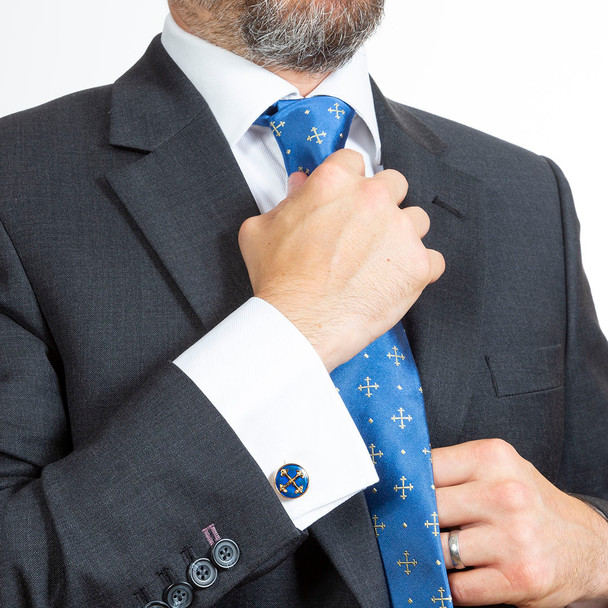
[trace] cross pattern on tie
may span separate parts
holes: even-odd
[[[415,362],[403,327],[398,325],[378,339],[348,362],[333,371],[332,378],[368,447],[379,477],[379,483],[365,492],[380,549],[392,602],[394,608],[432,605],[443,598],[444,608],[451,608],[448,583],[438,529],[437,511],[423,395]],[[366,377],[373,377],[377,388],[369,398],[359,388]]]
[[[438,529],[437,509],[422,388],[408,340],[400,323],[332,373],[332,379],[367,445],[380,480],[378,484],[365,492],[382,558],[393,608],[440,605],[437,608],[450,608],[451,600]],[[330,154],[344,147],[355,112],[352,108],[338,98],[319,96],[308,99],[279,101],[255,122],[270,128],[281,150],[288,174],[299,171],[309,174]]]
[[[270,127],[281,150],[288,174],[299,171],[309,174],[332,153],[344,147],[355,112],[349,105],[336,98],[325,96],[293,100],[282,100],[257,119],[256,124]]]

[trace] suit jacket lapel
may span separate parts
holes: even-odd
[[[408,178],[409,190],[404,204],[421,206],[431,217],[431,229],[425,240],[426,246],[440,251],[446,259],[446,271],[438,282],[428,287],[406,316],[404,321],[422,381],[432,444],[436,447],[458,443],[470,402],[471,386],[478,350],[483,251],[479,217],[481,200],[489,195],[486,186],[475,178],[444,161],[446,145],[410,111],[385,99],[374,85],[377,112],[381,135],[384,167],[398,170]]]
[[[150,245],[206,328],[211,328],[252,294],[247,272],[238,247],[238,231],[243,221],[259,211],[225,139],[208,107],[200,95],[168,56],[156,38],[141,61],[114,85],[111,119],[111,143],[116,146],[148,152],[144,157],[110,171],[108,180]]]

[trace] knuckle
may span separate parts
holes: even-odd
[[[357,161],[361,160],[363,163],[363,158],[362,154],[354,150],[346,148],[342,148],[331,155],[328,159],[341,159],[339,158]]]
[[[414,206],[410,207],[405,207],[405,215],[407,215],[412,222],[414,229],[418,225],[424,228],[425,233],[429,229],[431,224],[429,215],[425,210],[420,207]]]
[[[341,184],[348,177],[348,171],[346,167],[336,159],[330,156],[326,161],[317,168],[314,173],[316,179],[320,180],[326,185]]]
[[[400,212],[398,217],[401,224],[400,227],[401,231],[406,235],[417,236],[415,219],[410,210],[410,208],[408,208],[403,211],[405,212]]]
[[[417,206],[410,206],[412,207],[408,207],[408,210],[419,215],[422,219],[424,219],[430,223],[430,217],[426,211],[421,207]]]
[[[517,513],[529,510],[530,506],[534,499],[533,491],[524,483],[518,480],[511,479],[501,482],[495,486],[493,491],[495,504],[504,511],[510,513]]]
[[[436,273],[440,276],[445,272],[446,268],[446,264],[444,256],[439,252],[433,250],[432,254],[435,260],[435,267]]]
[[[504,440],[499,438],[493,438],[480,441],[478,445],[479,456],[483,461],[503,465],[507,465],[515,460],[517,453],[514,447]]]
[[[519,521],[511,526],[509,530],[510,540],[516,548],[516,555],[526,557],[521,559],[536,561],[537,546],[540,541],[538,527],[530,521]],[[540,556],[538,556],[540,561]]]
[[[383,180],[368,179],[362,185],[363,194],[362,201],[367,205],[371,205],[375,207],[388,201],[390,197],[390,189],[387,183]]]
[[[540,597],[544,596],[550,587],[548,571],[544,564],[539,560],[529,558],[521,561],[512,570],[509,577],[513,588],[517,590],[519,594],[525,597]]]
[[[238,235],[238,240],[241,245],[252,239],[257,229],[259,221],[259,217],[253,216],[246,219],[241,225]]]
[[[382,172],[385,176],[390,178],[394,183],[407,191],[409,184],[407,180],[403,174],[396,170],[392,169],[387,169]]]
[[[425,286],[429,282],[431,273],[431,261],[427,250],[422,245],[416,249],[418,254],[415,259],[415,276],[419,283]]]
[[[420,241],[414,244],[408,249],[406,258],[404,262],[411,285],[420,289],[424,288],[430,282],[432,267],[430,256],[423,244]]]
[[[359,171],[364,171],[365,167],[365,163],[362,154],[356,151],[344,148],[337,151],[330,155],[321,166],[328,165],[332,166],[335,165],[342,167],[346,167],[346,165],[355,167],[356,166]]]

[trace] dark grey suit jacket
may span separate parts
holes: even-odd
[[[295,529],[260,470],[212,404],[171,361],[248,298],[252,292],[237,243],[239,225],[258,210],[228,146],[205,102],[155,40],[143,59],[113,86],[82,92],[0,121],[0,605],[21,608],[139,607],[160,596],[168,580],[183,580],[189,559],[210,553],[201,529],[211,524],[241,546],[241,560],[209,589],[196,592],[195,606],[338,606],[387,607],[388,601],[380,558],[362,494],[355,497],[303,533]],[[422,376],[433,445],[444,446],[482,437],[503,437],[562,489],[585,495],[608,513],[608,351],[596,319],[580,260],[577,222],[567,182],[550,161],[460,125],[388,101],[375,90],[385,166],[403,171],[411,185],[406,202],[423,206],[431,216],[432,228],[426,243],[444,253],[448,268],[439,282],[428,288],[404,320]]]

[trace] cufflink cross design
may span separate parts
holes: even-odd
[[[290,481],[286,484],[280,484],[280,491],[284,494],[289,486],[293,485],[296,494],[302,494],[304,490],[303,491],[303,486],[297,484],[296,480],[304,476],[301,471],[297,471],[296,475],[292,478],[289,474],[286,469],[282,469],[280,473],[283,477],[287,477]]]
[[[278,472],[275,479],[275,485],[277,490],[283,497],[292,499],[301,497],[307,491],[309,484],[309,478],[307,472],[303,468],[296,464],[289,464],[283,466]]]

